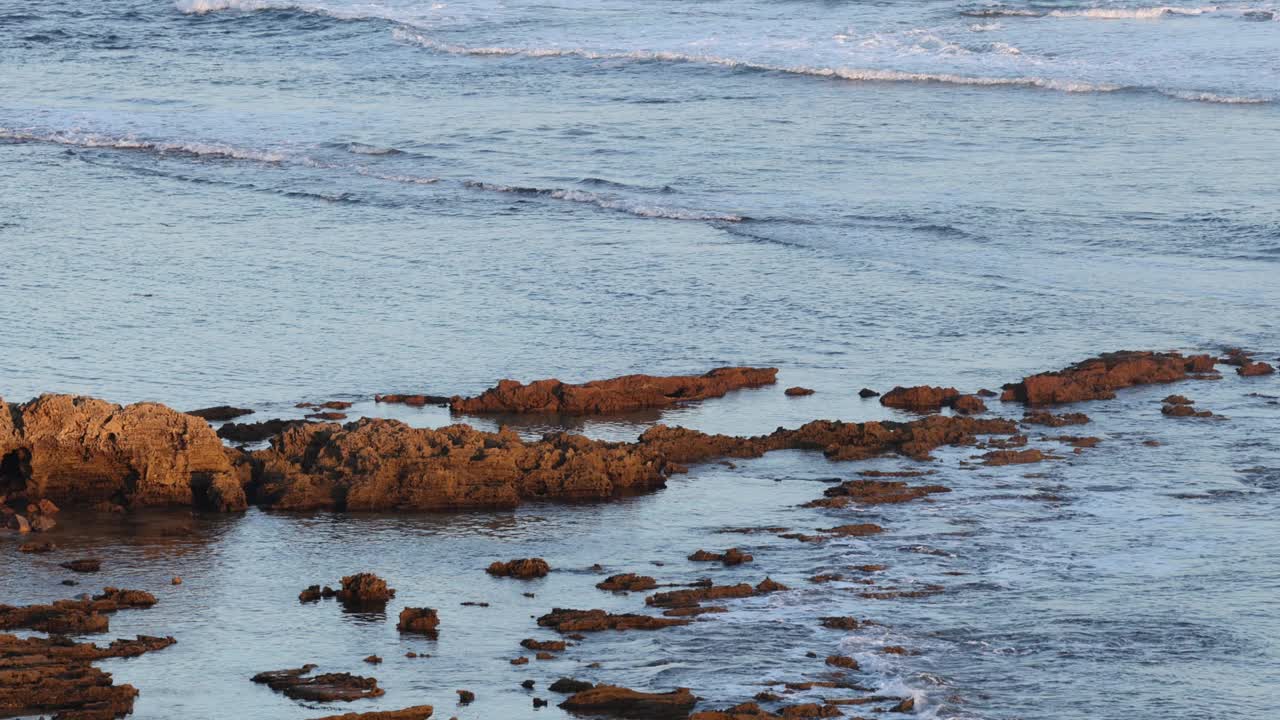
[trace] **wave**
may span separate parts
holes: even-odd
[[[549,189],[512,186],[476,181],[464,181],[464,187],[492,192],[507,193],[531,197],[537,197],[589,204],[604,209],[619,211],[642,217],[681,220],[729,222],[736,223],[749,219],[744,216],[733,214],[706,212],[676,207],[649,204],[580,190],[562,189]]]
[[[156,153],[163,155],[180,155],[220,159],[248,160],[269,163],[280,163],[288,158],[279,152],[238,148],[221,144],[203,143],[178,143],[146,141],[128,137],[116,137],[91,133],[68,131],[36,132],[0,127],[0,140],[12,142],[41,142],[85,148],[102,148]]]
[[[356,142],[352,142],[344,146],[344,149],[354,154],[367,155],[399,155],[404,154],[404,151],[394,148],[370,145]]]
[[[1224,96],[1208,92],[1169,90],[1153,87],[1113,83],[1028,76],[979,76],[948,73],[929,73],[867,68],[791,66],[745,61],[720,56],[658,51],[599,52],[578,48],[473,47],[443,43],[403,28],[397,28],[392,32],[396,38],[435,51],[455,55],[491,57],[580,58],[589,60],[680,63],[717,66],[738,70],[776,73],[859,82],[938,84],[983,87],[1023,87],[1073,93],[1152,92],[1176,99],[1209,103],[1242,104],[1268,104],[1276,101],[1271,98]]]
[[[1156,6],[1121,8],[1096,8],[1044,10],[997,6],[961,10],[960,14],[967,17],[990,18],[996,17],[1073,18],[1116,20],[1130,19],[1149,20],[1178,16],[1197,16],[1239,10],[1217,5],[1194,7]]]

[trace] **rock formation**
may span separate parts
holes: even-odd
[[[777,368],[725,367],[697,376],[668,376],[631,375],[579,384],[567,384],[555,379],[539,380],[526,385],[514,380],[501,380],[496,387],[472,398],[454,397],[449,405],[453,412],[472,414],[497,413],[541,413],[575,415],[609,414],[651,408],[665,408],[688,402],[720,397],[735,389],[757,387],[776,383]]]
[[[541,558],[524,558],[505,562],[495,561],[485,570],[488,574],[497,577],[509,577],[521,579],[529,579],[545,577],[551,569],[548,563]]]
[[[1006,384],[1001,399],[1005,401],[1016,401],[1031,405],[1045,405],[1114,398],[1116,390],[1144,384],[1167,383],[1188,379],[1191,373],[1198,374],[1210,373],[1214,370],[1215,359],[1208,355],[1183,356],[1177,353],[1161,353],[1146,351],[1121,351],[1105,354],[1080,362],[1060,371],[1042,373],[1026,377],[1021,382]]]
[[[646,720],[661,720],[687,717],[698,700],[687,688],[681,688],[665,693],[648,693],[615,686],[599,685],[576,693],[561,703],[560,707],[571,712],[626,718],[640,718]]]

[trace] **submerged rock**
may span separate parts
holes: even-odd
[[[246,415],[253,414],[255,411],[251,409],[232,407],[232,406],[223,405],[218,406],[189,411],[187,411],[187,414],[204,419],[208,421],[225,421]]]
[[[912,486],[904,481],[888,481],[865,479],[859,479],[845,482],[824,491],[825,498],[809,502],[805,506],[836,508],[846,506],[853,503],[870,505],[903,503],[925,497],[931,494],[951,492],[950,488],[940,485],[928,485]]]
[[[1006,384],[1001,399],[1035,405],[1056,404],[1114,398],[1116,390],[1139,385],[1172,382],[1188,379],[1191,373],[1205,373],[1213,371],[1215,359],[1208,355],[1183,356],[1177,353],[1161,353],[1146,351],[1121,351],[1101,355],[1078,363],[1060,371],[1042,373],[1026,377],[1021,382]]]
[[[553,692],[568,694],[578,693],[593,688],[594,684],[589,682],[570,678],[560,678],[551,684],[548,689]]]
[[[618,592],[628,592],[649,590],[657,587],[656,580],[650,576],[644,576],[631,573],[610,576],[595,586],[602,590]]]
[[[798,397],[812,395],[816,393],[813,389],[797,386],[787,388],[784,392],[785,395],[791,397]]]
[[[720,397],[732,390],[773,384],[776,380],[777,368],[726,367],[695,376],[669,376],[632,375],[578,384],[567,384],[555,379],[539,380],[526,385],[513,380],[501,380],[497,386],[473,398],[455,397],[449,406],[453,412],[474,414],[489,413],[542,413],[579,415],[616,413],[649,408],[664,408],[687,402]]]
[[[429,404],[434,405],[448,405],[453,398],[446,396],[422,395],[398,394],[385,394],[381,395],[375,395],[375,403],[403,404],[418,407],[424,406]]]
[[[950,406],[960,395],[959,391],[954,388],[947,388],[928,386],[922,386],[904,387],[898,386],[881,396],[879,403],[884,406],[921,412],[936,412],[944,406]]]
[[[722,553],[714,553],[700,549],[688,556],[687,560],[698,562],[720,562],[727,566],[732,566],[753,561],[753,556],[743,552],[737,548],[731,548]]]
[[[386,711],[374,711],[359,713],[352,712],[339,715],[332,715],[313,719],[317,720],[426,720],[432,716],[434,709],[429,705],[419,705],[398,710]]]
[[[290,428],[311,424],[309,420],[291,420],[274,419],[251,423],[227,423],[217,429],[217,437],[234,442],[247,443],[261,442],[269,439],[281,433]]]
[[[686,687],[663,693],[648,693],[615,686],[601,685],[573,694],[558,706],[570,712],[603,715],[624,718],[642,718],[646,720],[661,720],[687,717],[698,700]]]
[[[563,633],[596,632],[607,630],[654,630],[688,624],[688,620],[669,618],[663,618],[638,614],[612,614],[600,609],[582,610],[554,608],[551,612],[537,618],[537,625],[545,627],[549,627]]]
[[[1027,412],[1023,417],[1021,422],[1030,425],[1037,425],[1049,427],[1059,427],[1086,424],[1090,422],[1089,417],[1083,413],[1073,413],[1055,414],[1040,410]]]
[[[307,664],[300,668],[263,672],[253,676],[252,682],[264,684],[294,700],[323,702],[338,701],[349,701],[366,698],[378,697],[384,694],[374,678],[356,676],[348,673],[330,673],[312,676],[310,674],[317,666],[313,664]]]

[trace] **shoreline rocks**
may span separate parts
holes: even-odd
[[[665,408],[689,402],[721,397],[732,390],[770,385],[776,382],[777,368],[724,367],[694,376],[670,376],[630,375],[578,384],[567,384],[555,379],[540,380],[525,384],[512,380],[502,380],[494,387],[475,397],[454,397],[450,403],[451,412],[466,414],[523,413],[576,415],[612,414],[644,409]]]
[[[1025,377],[1022,381],[1004,385],[1001,400],[1021,402],[1028,405],[1064,404],[1084,401],[1115,398],[1115,390],[1146,384],[1169,383],[1188,379],[1194,374],[1202,375],[1214,372],[1215,359],[1209,355],[1184,356],[1178,353],[1163,353],[1147,351],[1120,351],[1101,355],[1080,362],[1059,371],[1041,373]]]
[[[664,720],[687,717],[699,699],[686,688],[681,688],[665,693],[648,693],[610,685],[599,685],[573,694],[558,706],[570,712],[626,718],[637,718],[647,720]]]
[[[548,563],[541,558],[525,558],[504,562],[496,561],[486,568],[486,573],[495,577],[508,577],[520,579],[531,579],[544,577],[549,574],[551,569]]]
[[[298,668],[263,672],[253,676],[252,682],[266,685],[273,690],[295,700],[319,702],[346,701],[379,697],[384,694],[374,678],[357,676],[346,673],[329,673],[313,676],[309,674],[318,666],[308,664]]]

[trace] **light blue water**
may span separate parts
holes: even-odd
[[[191,407],[230,402],[285,416],[299,400],[366,399],[376,392],[474,393],[500,377],[590,379],[630,372],[692,372],[723,364],[778,365],[781,382],[820,390],[795,401],[775,389],[743,393],[660,419],[718,432],[757,433],[818,418],[890,417],[852,394],[860,387],[931,382],[977,389],[1119,347],[1213,349],[1233,343],[1275,354],[1280,346],[1280,27],[1271,4],[848,2],[187,2],[0,0],[0,394],[11,401],[54,390]],[[253,672],[309,662],[360,669],[369,651],[396,658],[372,671],[390,689],[380,708],[434,701],[441,717],[532,717],[518,680],[572,674],[656,689],[688,684],[712,706],[748,699],[761,677],[815,677],[826,670],[803,654],[860,651],[866,685],[919,693],[925,713],[960,718],[1265,718],[1280,711],[1274,529],[1280,424],[1277,380],[1229,376],[1184,390],[1230,420],[1180,423],[1159,416],[1160,387],[1087,408],[1107,442],[1067,464],[971,472],[949,454],[936,481],[958,488],[934,504],[884,509],[885,536],[818,547],[713,533],[721,525],[829,526],[852,518],[791,506],[821,494],[816,479],[862,470],[791,452],[729,468],[701,467],[655,496],[603,507],[446,517],[202,519],[190,543],[157,536],[154,525],[64,522],[57,542],[112,558],[102,579],[162,591],[161,606],[115,619],[114,632],[174,633],[178,646],[112,669],[143,689],[137,718],[306,717],[318,715],[244,681]],[[596,638],[552,669],[507,664],[537,615],[557,604],[635,609],[639,600],[601,595],[588,572],[552,575],[532,599],[479,573],[495,557],[542,554],[558,567],[641,571],[653,559],[673,582],[714,572],[681,560],[690,551],[739,543],[757,551],[757,565],[721,573],[758,581],[766,572],[800,589],[673,632]],[[435,659],[409,665],[390,625],[343,621],[334,607],[296,608],[297,590],[362,568],[383,571],[407,603],[451,608]],[[854,561],[891,564],[891,582],[940,582],[956,592],[908,601],[865,601],[853,586],[810,586],[804,578]],[[58,559],[0,554],[0,602],[63,597]],[[874,616],[889,629],[846,638],[813,625],[824,614]],[[442,425],[448,414],[364,403],[356,411]],[[620,421],[582,425],[592,435],[633,438],[644,425]],[[453,606],[475,592],[495,603],[474,625]],[[882,640],[922,651],[890,661],[860,650]],[[482,695],[469,710],[451,707],[460,686]],[[954,558],[898,550],[918,545],[945,548]]]

